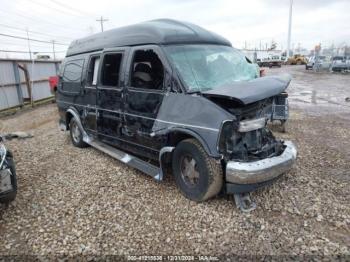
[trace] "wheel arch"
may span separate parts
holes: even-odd
[[[167,141],[168,146],[171,146],[176,147],[177,144],[182,141],[189,138],[193,138],[197,140],[201,145],[209,156],[214,156],[211,151],[209,146],[201,136],[197,133],[195,131],[183,128],[175,127],[177,128],[172,128],[169,130],[168,137],[168,143]]]
[[[165,168],[167,164],[171,164],[172,160],[172,155],[174,150],[179,143],[184,140],[189,139],[195,139],[202,146],[204,150],[208,155],[210,157],[218,157],[211,153],[210,148],[209,146],[201,136],[197,133],[195,131],[184,128],[178,127],[174,127],[170,129],[169,129],[167,133],[167,142],[165,146],[161,148],[161,149],[159,153],[159,161],[161,169],[161,178],[162,180],[166,172]]]
[[[72,118],[75,118],[77,120],[79,127],[83,131],[84,131],[83,126],[82,126],[78,111],[73,107],[69,107],[66,111],[65,118],[66,126],[66,130],[69,130],[69,125]]]

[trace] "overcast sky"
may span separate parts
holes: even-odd
[[[260,44],[264,46],[273,40],[277,42],[279,48],[285,49],[287,36],[289,0],[241,0],[237,1],[229,0],[159,0],[130,1],[107,0],[92,1],[82,0],[0,0],[0,34],[12,35],[26,37],[25,27],[29,29],[29,37],[38,40],[49,41],[53,39],[57,42],[56,49],[58,57],[63,57],[68,43],[73,40],[100,31],[100,26],[96,19],[102,15],[109,20],[104,23],[105,30],[121,26],[158,18],[170,18],[192,22],[220,34],[230,40],[235,47],[259,48]],[[336,46],[346,43],[350,44],[350,0],[294,0],[292,30],[292,42],[296,48],[299,44],[311,50],[319,41],[325,46],[330,46],[333,42]],[[0,35],[0,50],[28,51],[27,41],[8,37]],[[52,45],[48,43],[32,42],[32,51],[48,52],[52,51]],[[4,57],[5,53],[0,51],[0,57]],[[10,57],[14,57],[14,53],[7,53]]]

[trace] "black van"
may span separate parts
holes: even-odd
[[[229,41],[196,25],[167,19],[160,19],[111,30],[71,42],[60,70],[57,98],[61,130],[69,130],[73,144],[78,147],[90,145],[151,176],[159,181],[163,179],[166,168],[170,167],[180,190],[187,198],[197,201],[203,201],[220,193],[235,194],[236,203],[242,208],[249,208],[243,203],[249,203],[249,192],[268,184],[290,169],[296,158],[296,150],[293,144],[276,139],[266,126],[267,118],[274,100],[285,91],[291,79],[288,75],[259,77],[257,65],[253,64],[239,51],[233,48]]]

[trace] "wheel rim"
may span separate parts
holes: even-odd
[[[71,127],[72,133],[72,137],[74,141],[74,142],[79,143],[81,134],[80,130],[78,126],[75,122],[73,122]]]
[[[182,178],[186,185],[192,187],[198,184],[199,180],[199,173],[197,164],[195,160],[192,156],[188,155],[184,155],[186,156],[182,156],[180,163],[180,167],[181,173]]]

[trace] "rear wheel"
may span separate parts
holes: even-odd
[[[181,192],[185,197],[198,202],[204,201],[217,195],[221,190],[223,183],[223,174],[221,164],[216,160],[208,156],[207,154],[199,142],[194,139],[187,139],[180,142],[174,150],[172,162],[172,167],[175,180]]]
[[[83,134],[80,128],[79,127],[77,120],[73,117],[71,118],[69,126],[71,139],[74,146],[81,148],[87,147],[88,146],[83,140]]]

